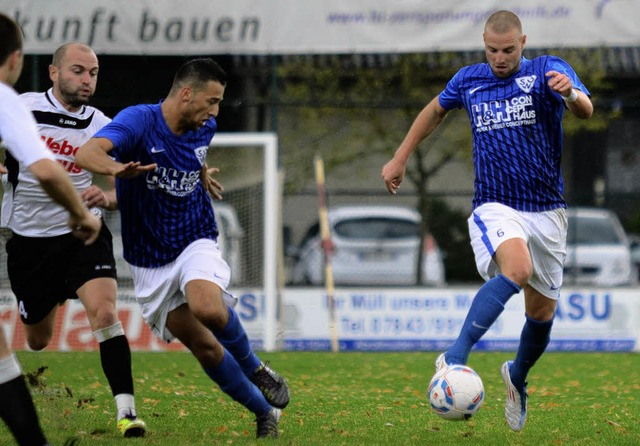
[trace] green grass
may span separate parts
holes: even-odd
[[[484,406],[469,422],[448,422],[437,417],[429,408],[425,393],[437,353],[366,353],[281,352],[260,354],[288,378],[293,398],[280,421],[281,437],[278,443],[287,445],[506,445],[640,445],[640,355],[613,353],[546,353],[530,374],[528,423],[520,434],[510,431],[503,418],[504,387],[498,370],[502,362],[513,357],[510,353],[472,353],[469,364],[483,377],[486,393]],[[148,424],[149,432],[144,439],[121,439],[115,429],[115,405],[101,370],[98,353],[35,353],[19,352],[18,356],[33,385],[32,392],[47,436],[53,445],[62,445],[67,438],[74,436],[86,445],[242,445],[260,443],[255,440],[254,416],[223,394],[206,376],[189,353],[134,353],[133,359],[138,411]],[[12,444],[12,438],[4,425],[0,425],[0,444]]]

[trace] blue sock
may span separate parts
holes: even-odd
[[[529,371],[544,352],[550,340],[550,334],[553,323],[553,319],[546,321],[537,321],[526,315],[526,321],[523,329],[521,335],[520,343],[516,357],[510,369],[510,374],[512,382],[516,388],[520,389],[525,386],[525,381]]]
[[[260,391],[242,372],[238,364],[230,353],[225,349],[223,358],[220,364],[214,368],[204,368],[205,373],[215,382],[219,385],[222,391],[257,415],[267,413],[271,407]]]
[[[512,296],[520,291],[520,287],[509,279],[501,274],[486,282],[478,291],[472,303],[460,333],[452,347],[446,352],[445,357],[447,364],[466,364],[471,349],[493,324],[502,312],[506,303]]]
[[[228,321],[223,330],[218,330],[212,332],[221,344],[232,354],[246,376],[252,376],[261,363],[259,359],[255,354],[252,349],[247,335],[236,312],[230,307],[228,307]]]

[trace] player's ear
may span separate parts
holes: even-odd
[[[49,77],[52,82],[56,82],[57,81],[58,71],[57,67],[52,64],[51,63],[48,67]]]
[[[15,70],[17,66],[19,66],[21,63],[23,56],[23,55],[22,51],[18,49],[11,53],[9,57],[9,66],[10,70]]]
[[[186,85],[181,88],[179,92],[179,96],[181,100],[187,101],[191,100],[191,99],[193,95],[193,90],[190,86]]]

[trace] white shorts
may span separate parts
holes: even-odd
[[[498,203],[487,203],[476,208],[468,219],[469,233],[478,271],[486,281],[500,273],[493,257],[499,245],[505,241],[514,238],[521,238],[527,243],[533,266],[533,273],[528,283],[535,289],[547,297],[557,300],[563,279],[563,267],[566,256],[567,217],[563,208],[540,212],[522,212]]]
[[[168,313],[187,302],[184,290],[188,282],[199,279],[213,282],[221,288],[224,302],[229,306],[235,307],[238,299],[227,291],[230,279],[230,269],[222,257],[217,242],[209,239],[201,239],[192,243],[171,263],[155,268],[146,268],[130,265],[136,298],[141,307],[143,316],[148,325],[156,335],[168,342],[176,338],[166,327]]]

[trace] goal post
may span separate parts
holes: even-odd
[[[262,263],[262,280],[256,280],[255,275],[241,273],[248,270],[249,265],[234,265],[242,271],[234,271],[232,266],[232,276],[240,274],[245,279],[236,284],[232,282],[232,286],[245,287],[254,285],[258,293],[262,292],[264,308],[263,324],[255,324],[258,328],[262,325],[262,348],[266,351],[274,351],[277,347],[276,342],[278,303],[278,241],[280,237],[278,226],[280,221],[279,216],[281,211],[280,207],[277,160],[278,152],[278,136],[274,133],[251,132],[253,133],[219,133],[215,135],[210,144],[208,159],[209,167],[220,167],[220,181],[226,191],[222,193],[224,204],[227,192],[231,196],[229,202],[240,207],[238,193],[234,195],[233,190],[239,191],[250,187],[252,183],[261,183],[262,192],[249,192],[249,195],[261,195],[263,201],[259,209],[253,209],[253,215],[262,215],[262,222],[256,226],[263,228],[261,235],[244,227],[244,237],[249,244],[251,238],[262,238],[262,247],[250,250],[244,254],[245,263]],[[217,149],[234,148],[233,152],[220,153]],[[263,152],[261,157],[257,150]]]

